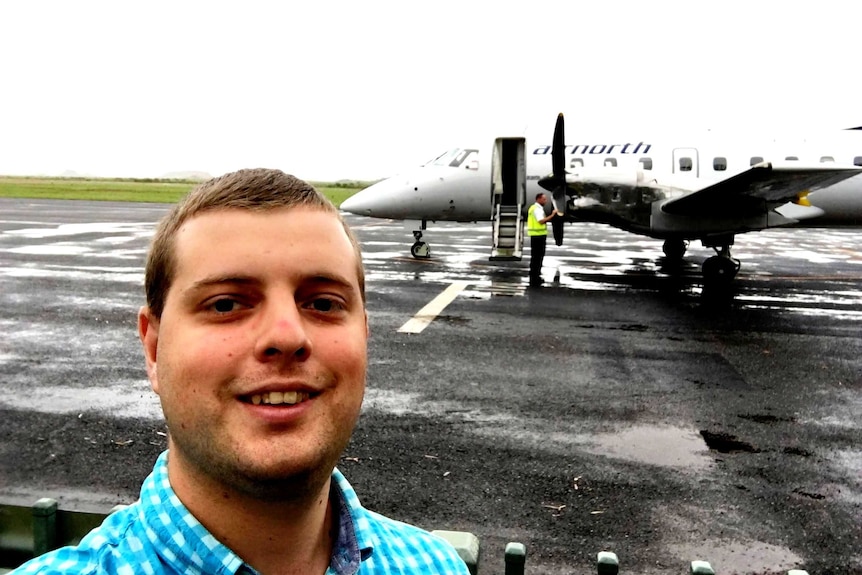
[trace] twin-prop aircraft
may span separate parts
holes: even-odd
[[[526,211],[542,188],[550,193],[559,215],[552,222],[557,245],[562,245],[564,222],[598,222],[664,241],[663,251],[668,259],[682,259],[689,242],[697,239],[717,253],[702,264],[705,284],[728,283],[737,273],[741,264],[730,255],[736,234],[781,226],[817,227],[834,226],[862,226],[862,128],[800,137],[724,137],[708,132],[698,139],[642,138],[628,141],[579,138],[577,143],[565,144],[563,115],[559,114],[552,143],[529,144],[524,137],[498,137],[490,148],[455,148],[413,171],[390,177],[357,193],[342,204],[342,210],[365,216],[417,221],[411,253],[415,258],[430,258],[430,246],[421,239],[428,221],[493,221],[491,260],[521,259]]]

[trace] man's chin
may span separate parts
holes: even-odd
[[[211,463],[210,474],[218,483],[251,497],[262,498],[272,501],[292,500],[316,495],[326,485],[338,458],[316,456],[305,459],[299,457],[295,454],[291,457],[285,456],[277,458],[267,457],[256,457],[251,453],[244,453],[235,458]]]
[[[281,468],[271,469],[248,468],[221,478],[221,482],[246,496],[257,499],[264,499],[271,502],[286,502],[295,501],[317,496],[326,484],[330,477],[331,471],[324,468],[310,469]]]
[[[316,497],[325,486],[337,461],[315,458],[309,461],[300,461],[295,458],[284,458],[277,460],[270,458],[261,458],[257,459],[246,454],[239,454],[235,457],[213,457],[209,454],[200,454],[195,450],[180,454],[181,449],[173,449],[171,455],[185,461],[180,467],[186,467],[190,473],[189,478],[207,491],[211,488],[232,491],[243,496],[273,502],[298,500],[309,497]]]

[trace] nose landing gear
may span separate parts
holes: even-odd
[[[411,254],[414,258],[421,259],[426,259],[430,258],[431,254],[430,246],[427,242],[421,241],[422,235],[423,235],[421,230],[414,230],[413,233],[415,242],[411,247]]]

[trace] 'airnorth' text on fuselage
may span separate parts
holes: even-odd
[[[600,144],[590,145],[586,144],[578,145],[565,145],[565,155],[587,155],[591,154],[596,155],[629,154],[648,153],[652,145],[640,142],[635,145],[630,143],[622,144]],[[552,146],[543,146],[533,150],[533,155],[546,155],[551,153]]]

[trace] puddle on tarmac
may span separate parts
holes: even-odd
[[[732,499],[727,505],[718,504],[702,505],[695,501],[690,504],[675,504],[668,506],[660,503],[652,508],[652,516],[658,531],[662,534],[661,556],[674,558],[673,562],[683,566],[694,560],[707,560],[716,573],[731,575],[745,575],[755,573],[784,573],[791,569],[798,568],[804,563],[803,558],[787,547],[757,539],[748,535],[746,510]]]
[[[715,572],[730,575],[739,575],[751,573],[783,573],[790,569],[796,568],[803,563],[803,558],[786,548],[759,541],[735,541],[710,539],[690,544],[676,544],[668,546],[669,551],[681,561],[689,562],[695,559],[708,560]]]
[[[479,409],[465,408],[461,402],[443,400],[437,401],[424,400],[420,394],[390,390],[373,389],[369,388],[366,391],[362,407],[363,411],[370,410],[398,416],[409,415],[420,415],[440,417],[446,417],[452,420],[467,421],[479,424],[484,423],[498,423],[513,420],[513,416],[507,414],[485,412]]]
[[[388,390],[381,390],[368,388],[363,399],[362,409],[379,411],[398,416],[412,414],[418,412],[417,405],[419,402],[419,395],[415,394],[396,392]]]
[[[862,311],[852,310],[837,310],[821,308],[788,307],[776,306],[759,306],[748,305],[740,307],[743,309],[756,309],[776,312],[777,313],[787,313],[810,317],[815,317],[822,318],[826,317],[844,321],[859,321],[862,317]]]
[[[640,425],[616,432],[591,435],[586,439],[590,442],[583,447],[586,451],[605,456],[666,467],[672,467],[697,471],[710,468],[714,463],[703,440],[697,430],[670,426],[662,426]]]
[[[854,386],[847,386],[837,390],[822,390],[816,393],[817,401],[813,401],[808,411],[800,415],[797,419],[799,423],[806,425],[812,425],[824,428],[833,428],[838,431],[847,430],[856,430],[862,427],[862,422],[859,418],[859,414],[862,410],[862,393],[858,392]],[[845,386],[847,382],[838,381],[838,385]]]
[[[110,222],[99,222],[95,223],[60,224],[54,227],[42,228],[27,228],[5,231],[4,234],[32,239],[40,239],[91,234],[123,233],[135,237],[147,237],[153,234],[154,223],[149,222],[116,223]]]
[[[110,413],[112,417],[125,418],[137,418],[159,420],[163,418],[158,398],[151,389],[148,380],[120,382],[113,385],[86,388],[63,386],[40,387],[36,386],[29,388],[26,393],[3,394],[0,398],[0,405],[16,409],[44,413],[64,414],[70,413],[93,412]]]
[[[587,434],[576,430],[540,429],[549,422],[537,421],[525,422],[522,418],[503,412],[493,412],[467,408],[457,402],[443,401],[425,401],[419,393],[406,393],[398,391],[367,389],[363,409],[381,412],[398,416],[412,414],[441,416],[474,424],[469,429],[474,433],[491,437],[498,437],[547,448],[553,447],[565,450],[579,449],[589,453],[613,458],[690,471],[700,471],[712,468],[713,460],[703,439],[697,430],[672,426],[642,425],[607,433]]]
[[[60,255],[64,256],[77,255],[82,255],[92,251],[90,247],[79,245],[72,245],[51,244],[47,245],[37,245],[23,246],[18,248],[14,248],[6,250],[10,253],[29,255]]]
[[[56,279],[74,281],[113,281],[143,285],[144,277],[143,269],[129,271],[127,268],[88,268],[72,268],[46,267],[40,268],[20,266],[16,267],[7,267],[0,269],[0,277],[43,279]]]

